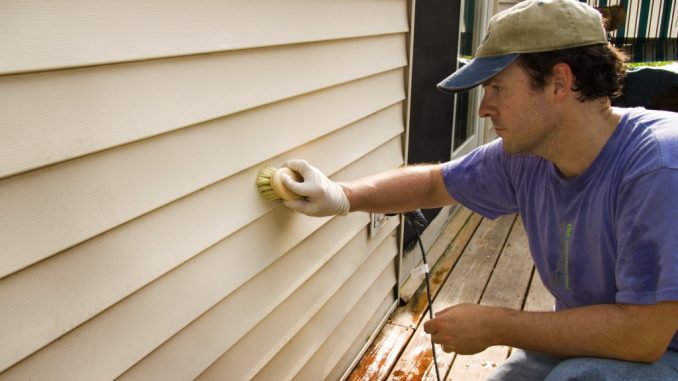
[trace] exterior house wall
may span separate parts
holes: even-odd
[[[7,1],[0,5],[0,220],[0,380],[48,379],[53,380],[340,379],[395,301],[398,219],[391,218],[374,236],[368,231],[369,215],[362,212],[335,218],[310,218],[260,198],[254,183],[258,169],[267,164],[278,165],[288,158],[305,158],[339,181],[403,165],[409,20],[407,0],[266,1],[89,2]]]

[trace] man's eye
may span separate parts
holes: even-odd
[[[486,92],[496,93],[502,90],[502,87],[498,85],[494,84],[490,84],[488,85],[483,85],[483,90]]]

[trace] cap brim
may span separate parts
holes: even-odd
[[[453,93],[465,91],[477,86],[486,81],[501,71],[513,62],[520,54],[509,54],[507,55],[484,57],[476,57],[467,64],[440,82],[437,86],[440,90]]]

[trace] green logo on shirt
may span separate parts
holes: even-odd
[[[569,265],[570,243],[573,232],[573,224],[569,224],[565,225],[563,239],[561,242],[561,249],[559,254],[556,268],[552,280],[566,290],[570,290]]]

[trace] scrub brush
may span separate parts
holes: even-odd
[[[259,171],[256,179],[256,183],[258,190],[265,199],[270,200],[282,199],[285,200],[298,200],[304,198],[285,187],[282,181],[281,175],[286,174],[290,176],[294,180],[298,182],[304,179],[296,172],[286,167],[279,168],[271,167],[265,167]]]

